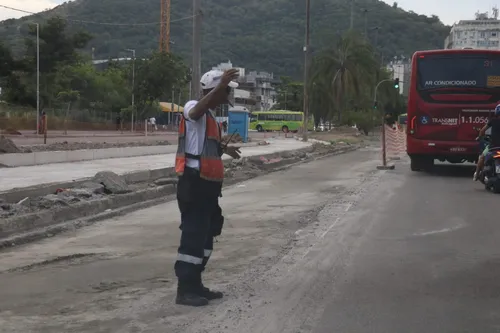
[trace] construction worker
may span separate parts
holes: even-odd
[[[208,304],[209,300],[218,299],[224,297],[221,292],[210,290],[203,285],[201,276],[213,250],[213,238],[221,234],[224,219],[218,201],[221,192],[224,173],[224,165],[221,157],[225,153],[234,158],[240,158],[238,147],[229,147],[221,145],[221,129],[212,110],[222,104],[227,103],[232,88],[236,88],[238,84],[234,82],[239,76],[237,70],[232,69],[227,71],[212,70],[204,74],[200,81],[203,91],[203,97],[198,101],[193,100],[185,103],[183,116],[180,120],[178,148],[175,165],[176,172],[179,177],[177,189],[177,198],[181,216],[181,227],[182,233],[175,267],[175,271],[178,281],[176,303],[191,306],[203,306]]]

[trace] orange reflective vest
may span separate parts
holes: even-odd
[[[221,140],[221,132],[216,120],[210,112],[206,112],[206,130],[204,146],[200,155],[194,156],[185,152],[186,138],[186,122],[185,117],[181,116],[179,127],[178,148],[176,156],[175,169],[176,173],[180,176],[183,175],[186,164],[186,157],[200,160],[200,177],[206,180],[218,182],[222,182],[224,177],[224,165],[220,154]]]

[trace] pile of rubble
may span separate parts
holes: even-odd
[[[237,133],[233,134],[235,135],[226,135],[222,137],[222,142],[227,143],[239,143],[243,142],[243,138]]]
[[[21,151],[15,144],[11,139],[4,137],[6,136],[1,135],[0,138],[0,154],[17,153],[21,152]]]
[[[124,194],[132,191],[131,187],[127,184],[124,178],[112,172],[104,171],[96,174],[93,179],[80,185],[76,188],[58,189],[54,193],[39,197],[31,198],[27,197],[16,203],[8,203],[0,198],[0,218],[6,218],[11,216],[24,214],[67,206],[84,201],[98,200],[107,195],[116,194]]]
[[[83,182],[77,182],[72,188],[58,188],[47,194],[30,197],[26,197],[21,200],[15,198],[16,202],[7,202],[0,198],[0,219],[21,217],[25,215],[33,216],[34,221],[42,211],[50,211],[53,221],[57,216],[60,221],[66,217],[62,211],[76,207],[82,204],[96,202],[93,212],[108,206],[101,203],[108,200],[113,200],[113,209],[142,201],[146,201],[167,195],[172,190],[171,194],[175,193],[176,177],[172,178],[175,171],[169,169],[158,173],[158,178],[142,178],[145,176],[121,176],[109,171],[99,172],[93,178]],[[318,156],[337,152],[343,148],[335,145],[314,144],[312,148],[303,150],[282,152],[263,156],[257,156],[225,161],[225,186],[265,174],[274,170],[303,161],[312,160]],[[90,206],[84,206],[87,213]]]
[[[67,141],[54,143],[43,145],[27,145],[19,147],[20,152],[27,153],[33,152],[48,151],[71,151],[75,150],[96,149],[101,149],[112,148],[152,146],[170,145],[171,143],[165,140],[160,140],[156,141],[122,142],[113,143],[99,142],[74,142],[68,143]]]

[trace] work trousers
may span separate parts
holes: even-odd
[[[213,224],[221,219],[221,210],[218,203],[218,199],[221,191],[221,183],[209,181],[201,179],[197,170],[189,168],[185,168],[184,174],[179,179],[177,190],[177,198],[181,216],[181,223],[180,228],[182,232],[178,253],[177,260],[175,264],[175,272],[178,279],[179,289],[185,292],[196,291],[202,286],[201,275],[204,270],[213,251]]]

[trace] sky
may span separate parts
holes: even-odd
[[[459,20],[464,19],[473,19],[475,11],[482,11],[480,12],[490,11],[495,2],[492,0],[437,0],[397,0],[398,6],[406,10],[412,10],[418,14],[433,15],[437,15],[446,24],[450,25]],[[33,12],[42,11],[53,7],[66,1],[63,0],[0,0],[0,5],[13,7]],[[25,15],[25,14],[0,7],[0,21],[10,18],[17,18]],[[383,0],[392,6],[394,0]],[[186,0],[177,0],[180,1],[188,1]]]

